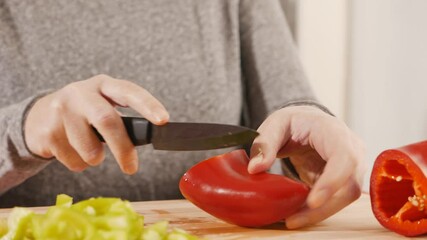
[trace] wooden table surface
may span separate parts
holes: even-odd
[[[361,198],[343,210],[326,220],[313,226],[297,230],[286,230],[283,223],[278,223],[261,229],[249,228],[243,228],[226,223],[213,217],[197,208],[189,202],[185,200],[149,201],[132,203],[136,211],[145,216],[145,222],[149,224],[163,220],[168,220],[171,226],[180,228],[206,239],[220,240],[251,239],[314,239],[318,240],[325,239],[405,239],[404,237],[384,229],[376,220],[371,211],[369,196],[364,193]],[[6,217],[11,209],[0,209],[0,217]],[[32,208],[37,212],[43,212],[46,208],[40,207],[38,208]],[[426,239],[426,235],[422,238],[410,238],[413,239]]]

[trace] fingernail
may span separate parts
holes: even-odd
[[[169,114],[167,112],[163,111],[160,112],[155,115],[155,119],[157,123],[162,124],[166,123],[169,119]]]
[[[305,216],[301,215],[299,216],[289,217],[285,222],[287,228],[290,229],[294,229],[299,228],[305,226],[309,223],[309,219]]]
[[[308,197],[307,201],[307,205],[312,209],[317,208],[324,204],[328,199],[330,196],[329,191],[326,189],[322,189],[313,193]]]
[[[138,166],[137,161],[133,161],[129,162],[125,167],[124,165],[123,171],[127,174],[131,175],[137,172],[138,170]]]
[[[248,168],[252,170],[259,164],[262,163],[263,159],[263,155],[262,152],[258,152],[260,153],[254,157],[250,160]]]

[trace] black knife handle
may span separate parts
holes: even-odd
[[[151,123],[147,120],[145,118],[131,117],[121,117],[129,137],[132,143],[136,146],[138,146],[147,144],[151,143]],[[101,134],[98,132],[96,128],[92,127],[96,135],[101,142],[105,142],[105,141]]]

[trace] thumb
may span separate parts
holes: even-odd
[[[255,141],[251,148],[250,152],[250,161],[248,167],[248,173],[253,174],[266,171],[270,168],[273,163],[275,159],[275,155],[266,145],[259,143],[255,143]]]
[[[267,171],[273,164],[276,158],[278,152],[287,141],[290,138],[288,129],[289,123],[286,117],[281,116],[278,114],[273,114],[269,116],[257,130],[260,134],[254,141],[250,151],[250,161],[248,167],[248,172],[252,174]]]

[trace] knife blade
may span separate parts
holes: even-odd
[[[240,126],[212,123],[171,122],[161,126],[155,125],[143,118],[135,117],[122,117],[123,122],[130,139],[135,146],[145,145],[151,143],[154,149],[161,150],[187,151],[217,149],[241,145],[252,142],[259,133],[252,129]],[[104,141],[102,135],[94,128],[93,128],[99,140]]]

